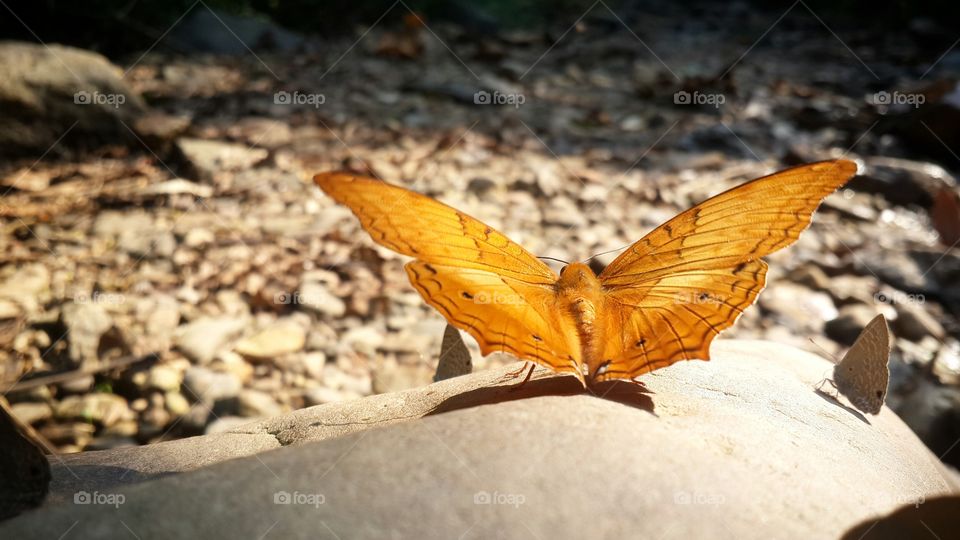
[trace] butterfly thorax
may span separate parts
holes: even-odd
[[[602,341],[603,330],[602,319],[599,312],[603,303],[603,293],[601,283],[590,267],[582,263],[573,263],[564,268],[556,285],[557,298],[574,322],[580,339],[582,360],[592,371],[596,369],[598,363]]]

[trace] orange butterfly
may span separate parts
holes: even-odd
[[[709,344],[718,333],[732,325],[764,287],[767,265],[759,258],[792,244],[808,226],[821,201],[856,174],[855,163],[839,159],[795,167],[737,186],[677,215],[628,248],[598,276],[585,263],[571,263],[561,270],[559,278],[547,265],[491,227],[434,199],[381,181],[340,172],[316,174],[313,181],[334,200],[350,208],[375,241],[395,251],[416,258],[405,266],[409,279],[428,304],[440,311],[450,324],[472,334],[484,355],[504,351],[562,373],[574,373],[585,386],[613,379],[630,379],[681,360],[709,359]]]

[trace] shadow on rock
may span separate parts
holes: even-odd
[[[833,405],[843,409],[866,424],[872,425],[868,419],[859,411],[840,402],[837,398],[830,394],[819,389],[815,389],[814,392],[819,396]]]
[[[589,393],[596,397],[620,403],[654,413],[654,403],[647,394],[651,393],[642,383],[633,381],[609,381],[600,383],[589,389],[585,389],[576,377],[563,375],[535,379],[509,386],[499,385],[479,388],[449,397],[432,409],[426,416],[434,415],[466,408],[544,396],[577,395]]]
[[[885,516],[866,520],[847,531],[842,537],[843,540],[867,540],[917,538],[956,538],[957,517],[960,512],[960,496],[951,496],[939,497],[926,501],[921,497]]]

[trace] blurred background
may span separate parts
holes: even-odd
[[[349,212],[322,196],[309,180],[315,172],[342,168],[375,176],[439,198],[499,229],[537,255],[573,260],[624,247],[678,212],[740,182],[795,164],[841,156],[859,161],[860,175],[828,199],[799,243],[772,257],[766,292],[738,323],[720,337],[770,339],[839,358],[874,314],[885,313],[895,336],[888,403],[947,464],[960,465],[960,208],[956,175],[960,167],[960,53],[956,3],[788,2],[544,1],[319,1],[25,2],[2,0],[0,8],[0,389],[14,414],[59,453],[111,448],[214,432],[293,409],[429,384],[445,323],[407,283],[400,256],[374,245]],[[503,355],[482,359],[468,336],[477,369],[514,361]],[[619,254],[599,256],[598,269]]]

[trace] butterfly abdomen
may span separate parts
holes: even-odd
[[[602,353],[604,332],[600,310],[602,305],[602,290],[600,282],[593,272],[586,264],[574,263],[564,268],[557,283],[557,295],[574,323],[579,337],[583,361],[592,368],[597,362]]]

